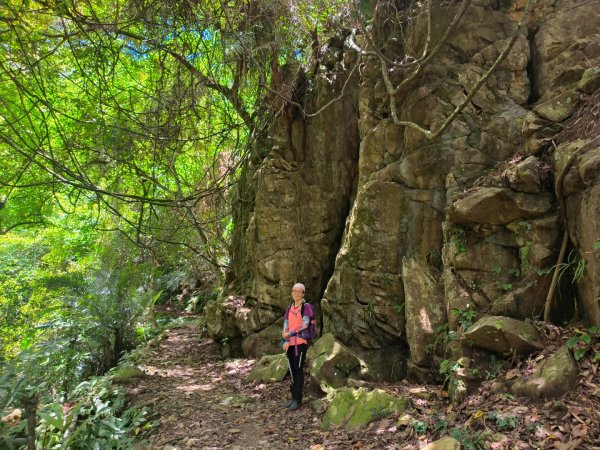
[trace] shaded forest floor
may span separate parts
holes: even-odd
[[[377,386],[410,399],[406,413],[371,423],[367,429],[357,432],[343,430],[321,431],[320,425],[326,403],[318,398],[308,376],[305,403],[299,411],[287,412],[282,405],[288,400],[288,381],[267,384],[245,383],[244,379],[257,361],[250,359],[224,359],[213,341],[201,335],[196,324],[188,323],[170,330],[158,344],[145,350],[140,367],[149,375],[128,389],[132,405],[147,407],[155,425],[140,436],[145,442],[139,448],[167,450],[182,449],[417,449],[445,435],[451,434],[461,440],[464,449],[589,449],[600,450],[600,375],[597,365],[588,360],[580,362],[581,374],[579,388],[559,400],[536,404],[505,393],[493,394],[492,381],[486,382],[460,405],[452,405],[440,386],[413,385],[406,383]],[[499,380],[523,376],[530,368],[523,364],[500,375]]]

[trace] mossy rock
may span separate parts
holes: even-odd
[[[500,316],[486,316],[479,320],[468,329],[464,335],[468,342],[472,342],[474,346],[490,351],[500,353],[507,353],[528,354],[543,349],[543,343],[539,334],[534,325],[508,317]]]
[[[252,371],[245,380],[247,382],[255,381],[256,382],[275,382],[282,381],[285,377],[288,370],[288,364],[286,355],[282,353],[275,355],[267,355],[263,356]]]
[[[553,355],[546,359],[539,362],[531,375],[525,379],[517,381],[512,387],[512,391],[514,394],[527,397],[533,400],[538,400],[543,397],[549,399],[559,397],[573,389],[577,386],[579,371],[576,363],[567,346],[563,344]]]
[[[310,363],[310,375],[325,392],[330,388],[340,388],[344,386],[349,378],[372,380],[373,378],[372,372],[369,366],[351,350],[336,340],[332,333],[327,333],[310,347],[307,354],[307,358]]]
[[[147,377],[147,374],[137,366],[126,365],[118,368],[113,375],[111,375],[110,379],[113,383],[122,384],[128,384],[135,383],[139,379]]]
[[[405,410],[408,402],[406,398],[402,397],[398,397],[379,389],[368,391],[362,388],[357,389],[343,388],[336,392],[332,402],[327,411],[321,425],[322,430],[338,429],[342,427],[348,430],[357,430],[362,428],[374,421],[395,414],[399,413]]]
[[[460,403],[466,398],[468,394],[468,390],[467,383],[462,379],[455,377],[451,377],[449,384],[448,391],[449,396],[453,403],[456,404]]]
[[[579,89],[587,94],[592,94],[596,92],[600,87],[600,68],[596,67],[591,67],[586,69],[578,85]]]
[[[580,95],[578,92],[563,92],[546,100],[542,99],[542,101],[534,107],[534,111],[541,117],[556,123],[560,123],[567,118],[572,115],[578,104]]]

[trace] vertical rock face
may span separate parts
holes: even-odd
[[[504,50],[522,13],[524,3],[472,1],[455,30],[422,72],[394,95],[395,111],[382,76],[379,56],[367,52],[360,58],[360,70],[352,71],[356,54],[341,50],[341,40],[327,52],[323,63],[336,70],[317,74],[304,100],[312,112],[339,96],[345,83],[344,95],[316,116],[273,125],[269,151],[248,187],[254,207],[237,239],[245,250],[239,279],[247,314],[235,313],[234,325],[221,320],[222,329],[239,329],[239,336],[248,336],[270,325],[288,302],[291,284],[302,280],[307,286],[307,299],[322,307],[324,330],[354,349],[387,356],[406,350],[410,367],[428,366],[439,328],[464,329],[478,317],[497,316],[525,319],[541,314],[551,278],[545,274],[555,263],[564,226],[553,182],[566,166],[561,188],[571,243],[582,258],[578,295],[587,319],[600,326],[600,243],[598,186],[600,143],[596,127],[555,136],[584,105],[597,113],[600,83],[600,10],[595,2],[564,0],[539,6],[519,33],[511,51],[439,138],[430,141],[423,132],[397,121],[411,122],[432,133],[442,125]],[[419,15],[410,27],[394,28],[385,1],[378,2],[373,23],[374,43],[392,60],[422,52],[428,21]],[[432,12],[432,46],[440,39],[459,6],[438,5]],[[389,79],[395,87],[402,82],[402,71],[389,67]]]
[[[407,341],[413,365],[426,365],[439,328],[447,321],[447,294],[455,296],[461,301],[462,281],[446,255],[444,242],[452,225],[445,221],[445,209],[475,181],[519,149],[521,124],[527,112],[524,106],[529,96],[529,82],[525,72],[529,59],[529,43],[524,34],[518,38],[514,54],[504,62],[440,139],[430,142],[421,132],[394,123],[389,105],[389,95],[382,85],[378,58],[367,61],[360,93],[361,150],[359,164],[359,185],[356,200],[335,269],[322,301],[326,328],[348,344],[357,343],[366,348],[390,347],[399,340]],[[397,115],[433,132],[461,101],[470,88],[498,56],[511,31],[512,22],[504,12],[491,10],[486,6],[472,5],[450,39],[448,48],[441,52],[418,82],[402,96],[396,97]],[[535,194],[514,198],[498,188],[498,195],[484,193],[466,210],[482,212],[482,218],[487,219],[489,213],[481,207],[487,203],[495,210],[503,197],[505,215],[510,220],[535,217],[550,210],[553,206],[550,197],[538,203]],[[518,253],[504,246],[502,241],[487,248],[479,242],[468,257],[463,258],[462,267],[474,276],[494,274],[494,262],[518,268]],[[443,30],[455,11],[434,10],[435,30]],[[420,47],[424,23],[417,23],[406,45]],[[486,254],[491,250],[495,256],[490,260]],[[461,220],[472,221],[467,214]],[[386,38],[395,39],[393,32]]]
[[[404,258],[402,275],[405,289],[406,336],[410,350],[410,355],[412,363],[419,366],[430,366],[433,362],[431,356],[440,333],[440,327],[447,323],[447,317],[442,286],[440,282],[440,275],[439,271],[425,262]]]
[[[571,143],[561,145],[556,149],[554,161],[558,172],[564,170],[567,174],[562,185],[568,219],[568,229],[570,238],[575,247],[571,258],[566,261],[574,272],[573,276],[578,279],[577,287],[580,304],[583,316],[596,326],[600,326],[600,167],[600,141],[596,130],[596,136]],[[564,165],[561,161],[571,160],[569,166]]]
[[[564,181],[556,189],[564,199],[568,236],[573,249],[569,263],[577,279],[577,296],[583,317],[596,326],[600,326],[600,243],[600,207],[600,176],[600,149],[598,113],[600,101],[600,8],[585,3],[565,2],[561,7],[557,7],[537,33],[535,39],[536,46],[535,59],[538,63],[535,83],[538,100],[532,109],[536,114],[552,122],[561,122],[563,130],[556,139],[559,144],[554,153],[552,161],[556,179]]]
[[[600,8],[593,2],[563,1],[555,2],[553,9],[547,12],[535,35],[532,55],[535,68],[533,72],[534,90],[535,97],[543,101],[536,103],[536,107],[544,103],[543,99],[550,99],[567,90],[577,85],[586,71],[593,67],[597,68],[600,51],[600,29],[598,25],[600,18]]]
[[[326,281],[325,277],[330,274],[345,220],[349,210],[356,170],[359,140],[357,130],[356,90],[348,89],[342,99],[333,103],[318,116],[305,119],[298,117],[292,122],[289,130],[273,129],[271,151],[254,177],[256,194],[255,205],[245,236],[248,257],[246,263],[250,271],[249,295],[261,304],[282,310],[291,301],[290,292],[294,282],[303,282],[307,288],[306,299],[315,302],[322,292]],[[340,93],[345,79],[339,75],[331,81],[324,76],[317,76],[311,102],[305,107],[310,111],[316,110]]]
[[[294,283],[301,282],[306,286],[306,299],[317,306],[333,266],[346,218],[349,212],[356,179],[359,141],[358,129],[357,70],[341,69],[342,50],[338,49],[329,62],[338,66],[337,72],[321,70],[312,79],[306,79],[301,69],[294,70],[287,82],[296,86],[295,96],[302,102],[303,112],[294,107],[293,111],[285,110],[271,127],[267,141],[268,154],[252,174],[252,179],[244,184],[245,191],[240,194],[240,205],[247,212],[239,219],[233,245],[235,282],[242,306],[233,312],[230,299],[222,299],[207,308],[208,323],[213,335],[235,335],[245,339],[243,346],[246,352],[254,353],[255,349],[266,347],[254,345],[255,338],[248,337],[263,330],[265,335],[272,335],[264,330],[283,314],[284,309],[291,301],[291,289]],[[219,324],[218,330],[212,323]],[[352,55],[345,56],[352,61]]]

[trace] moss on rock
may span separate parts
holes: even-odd
[[[326,413],[321,425],[322,430],[336,429],[342,427],[349,430],[356,430],[364,427],[373,421],[404,411],[408,403],[406,398],[402,397],[398,397],[379,389],[368,391],[362,388],[356,389],[345,388],[337,391]]]
[[[288,368],[287,358],[285,354],[281,353],[276,355],[267,355],[263,356],[246,379],[246,381],[267,382],[274,382],[281,381],[285,378]]]

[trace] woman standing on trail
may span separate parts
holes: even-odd
[[[306,315],[307,311],[303,310],[305,287],[302,283],[296,283],[292,289],[293,304],[288,307],[284,316],[284,323],[282,337],[284,340],[283,348],[287,355],[290,373],[292,380],[291,388],[292,400],[284,406],[290,411],[298,410],[302,403],[302,396],[304,384],[304,371],[303,371],[308,345],[307,340],[298,336],[299,332],[307,328],[310,322],[310,316]],[[306,304],[307,307],[311,306]]]

